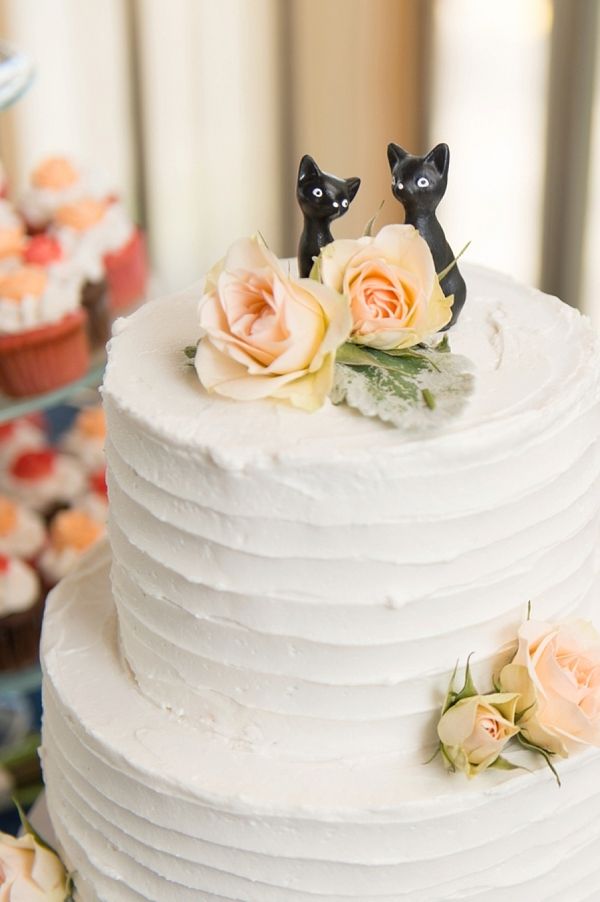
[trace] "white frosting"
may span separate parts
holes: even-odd
[[[205,394],[182,352],[196,338],[199,289],[143,307],[115,330],[105,382],[111,554],[103,548],[86,558],[51,596],[44,634],[45,687],[44,762],[51,818],[84,902],[175,899],[229,902],[438,902],[442,900],[581,902],[600,893],[596,856],[600,835],[600,753],[590,749],[560,764],[564,788],[559,792],[536,758],[533,772],[489,773],[471,782],[447,775],[439,762],[423,767],[435,742],[435,724],[455,661],[474,651],[475,678],[486,691],[502,645],[513,640],[531,599],[538,619],[598,616],[600,544],[600,374],[598,341],[587,321],[561,303],[485,270],[465,267],[470,300],[451,338],[452,348],[474,360],[477,388],[464,413],[437,435],[408,433],[330,405],[311,415],[276,402],[236,403]]]
[[[23,214],[28,223],[35,227],[44,227],[53,219],[57,211],[63,206],[71,204],[87,197],[102,199],[106,197],[112,192],[107,179],[102,174],[84,169],[80,169],[80,178],[72,184],[62,189],[48,188],[40,188],[30,185],[22,197],[20,206]]]
[[[0,228],[16,228],[23,225],[22,221],[17,212],[13,204],[8,200],[4,198],[0,198]],[[0,185],[2,182],[2,176],[0,172]]]
[[[600,840],[600,752],[588,749],[557,765],[564,783],[560,791],[540,759],[519,758],[534,771],[490,772],[475,780],[447,774],[438,760],[423,767],[424,756],[411,764],[396,755],[350,761],[342,758],[323,762],[294,761],[263,755],[160,710],[142,695],[119,655],[116,623],[108,581],[109,553],[101,545],[50,595],[43,634],[44,688],[43,760],[49,811],[65,861],[76,874],[79,902],[338,902],[437,902],[441,900],[575,902],[595,899],[600,891],[597,851]]]
[[[9,559],[9,565],[6,571],[0,571],[0,618],[29,609],[39,599],[40,593],[39,580],[34,570],[24,562],[15,557]]]
[[[455,661],[473,651],[476,670],[489,674],[503,643],[510,642],[531,598],[540,619],[585,614],[596,574],[600,518],[600,381],[597,340],[588,322],[566,305],[483,270],[468,270],[470,301],[451,337],[452,347],[476,362],[476,391],[466,410],[442,435],[419,437],[330,405],[312,415],[277,402],[235,403],[206,395],[181,352],[197,336],[196,292],[146,306],[124,323],[112,344],[104,391],[108,425],[107,461],[111,511],[109,527],[114,556],[112,576],[124,652],[142,691],[163,706],[267,753],[311,759],[402,752],[413,755],[435,741],[433,724]]]
[[[5,535],[0,534],[0,555],[22,557],[30,560],[37,555],[46,541],[46,528],[43,520],[37,512],[29,509],[23,505],[17,504],[17,518],[15,526]]]
[[[105,275],[104,256],[124,247],[133,235],[134,226],[121,202],[114,202],[109,205],[105,214],[99,222],[84,231],[80,231],[64,226],[55,228],[54,232],[61,244],[66,250],[70,260],[86,280],[93,282],[101,281]]]
[[[7,495],[37,511],[44,512],[51,508],[54,504],[70,502],[83,491],[86,481],[84,472],[78,462],[67,455],[57,454],[53,471],[47,476],[36,479],[29,479],[19,478],[13,475],[10,470],[0,472],[0,489]]]
[[[0,295],[0,334],[13,334],[56,322],[79,308],[81,296],[82,278],[78,269],[70,264],[54,264],[46,270],[48,278],[44,291],[39,295],[28,295],[18,301]]]

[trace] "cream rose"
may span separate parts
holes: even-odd
[[[409,348],[435,333],[450,321],[453,297],[445,297],[441,288],[429,247],[412,225],[391,225],[382,228],[376,236],[335,241],[323,248],[315,266],[314,275],[325,285],[345,295],[349,300],[353,321],[351,341],[383,350]]]
[[[518,698],[517,693],[496,693],[484,696],[478,695],[460,700],[443,714],[438,725],[438,735],[446,758],[456,769],[472,777],[491,766],[501,754],[510,739],[520,731],[515,724],[515,717]]]
[[[600,635],[591,623],[579,620],[560,624],[526,621],[519,630],[517,652],[511,663],[504,667],[500,674],[500,684],[503,691],[521,693],[516,713],[521,715],[519,725],[525,740],[565,758],[569,753],[569,741],[600,747]]]
[[[57,855],[48,848],[37,842],[33,835],[28,833],[17,839],[9,835],[0,833],[0,902],[19,902],[23,900],[30,902],[64,902],[67,896],[67,876],[64,868]]]
[[[203,334],[197,349],[195,364],[200,381],[206,389],[236,400],[254,400],[269,397],[287,400],[295,406],[311,411],[322,405],[332,387],[336,351],[348,338],[351,328],[351,319],[346,300],[333,290],[310,279],[293,280],[285,273],[277,259],[257,237],[236,241],[224,258],[208,273],[204,294],[200,302],[200,323]]]

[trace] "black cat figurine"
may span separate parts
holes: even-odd
[[[330,226],[331,221],[343,215],[348,209],[360,186],[360,178],[342,179],[330,174],[322,172],[312,157],[304,154],[300,163],[297,182],[297,199],[304,217],[304,225],[299,244],[298,253],[299,276],[304,277],[309,276],[314,260],[319,254],[322,247],[333,241]]]
[[[397,144],[389,143],[387,151],[388,159],[392,175],[392,190],[395,198],[401,202],[405,210],[405,222],[415,227],[427,243],[431,251],[437,273],[441,273],[454,260],[455,256],[436,217],[436,208],[446,192],[449,161],[449,147],[443,143],[439,144],[423,157],[411,155]],[[457,321],[466,299],[466,285],[455,263],[440,283],[445,296],[454,295],[451,321],[443,328],[448,329]]]

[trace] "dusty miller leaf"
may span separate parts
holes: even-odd
[[[335,404],[345,403],[367,416],[374,416],[408,431],[421,431],[439,427],[462,411],[473,388],[473,379],[470,362],[465,358],[448,352],[444,346],[440,349],[412,349],[391,353],[347,343],[338,351],[335,380],[330,399]]]

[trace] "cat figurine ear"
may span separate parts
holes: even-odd
[[[300,161],[298,176],[298,182],[311,178],[317,178],[322,175],[321,171],[311,155],[305,154]]]
[[[303,230],[300,239],[298,253],[298,269],[301,277],[309,276],[315,258],[319,255],[321,248],[333,241],[329,223],[346,213],[360,186],[360,178],[345,179],[323,172],[310,155],[304,155],[300,162],[297,181],[297,199],[304,218]]]
[[[425,161],[433,163],[440,175],[447,176],[449,165],[450,153],[448,145],[444,143],[440,143],[429,152],[425,157]]]
[[[436,208],[446,192],[450,154],[448,145],[442,143],[435,146],[430,152],[423,156],[412,155],[396,144],[390,143],[387,150],[388,160],[392,175],[392,190],[395,198],[401,202],[405,211],[405,222],[415,227],[430,248],[437,274],[451,267],[440,283],[445,296],[453,295],[452,319],[445,329],[449,328],[457,321],[466,299],[466,285],[457,265],[453,262],[455,257],[436,215]]]
[[[401,162],[408,154],[401,146],[390,142],[388,145],[387,152],[389,164],[392,171],[396,164]]]

